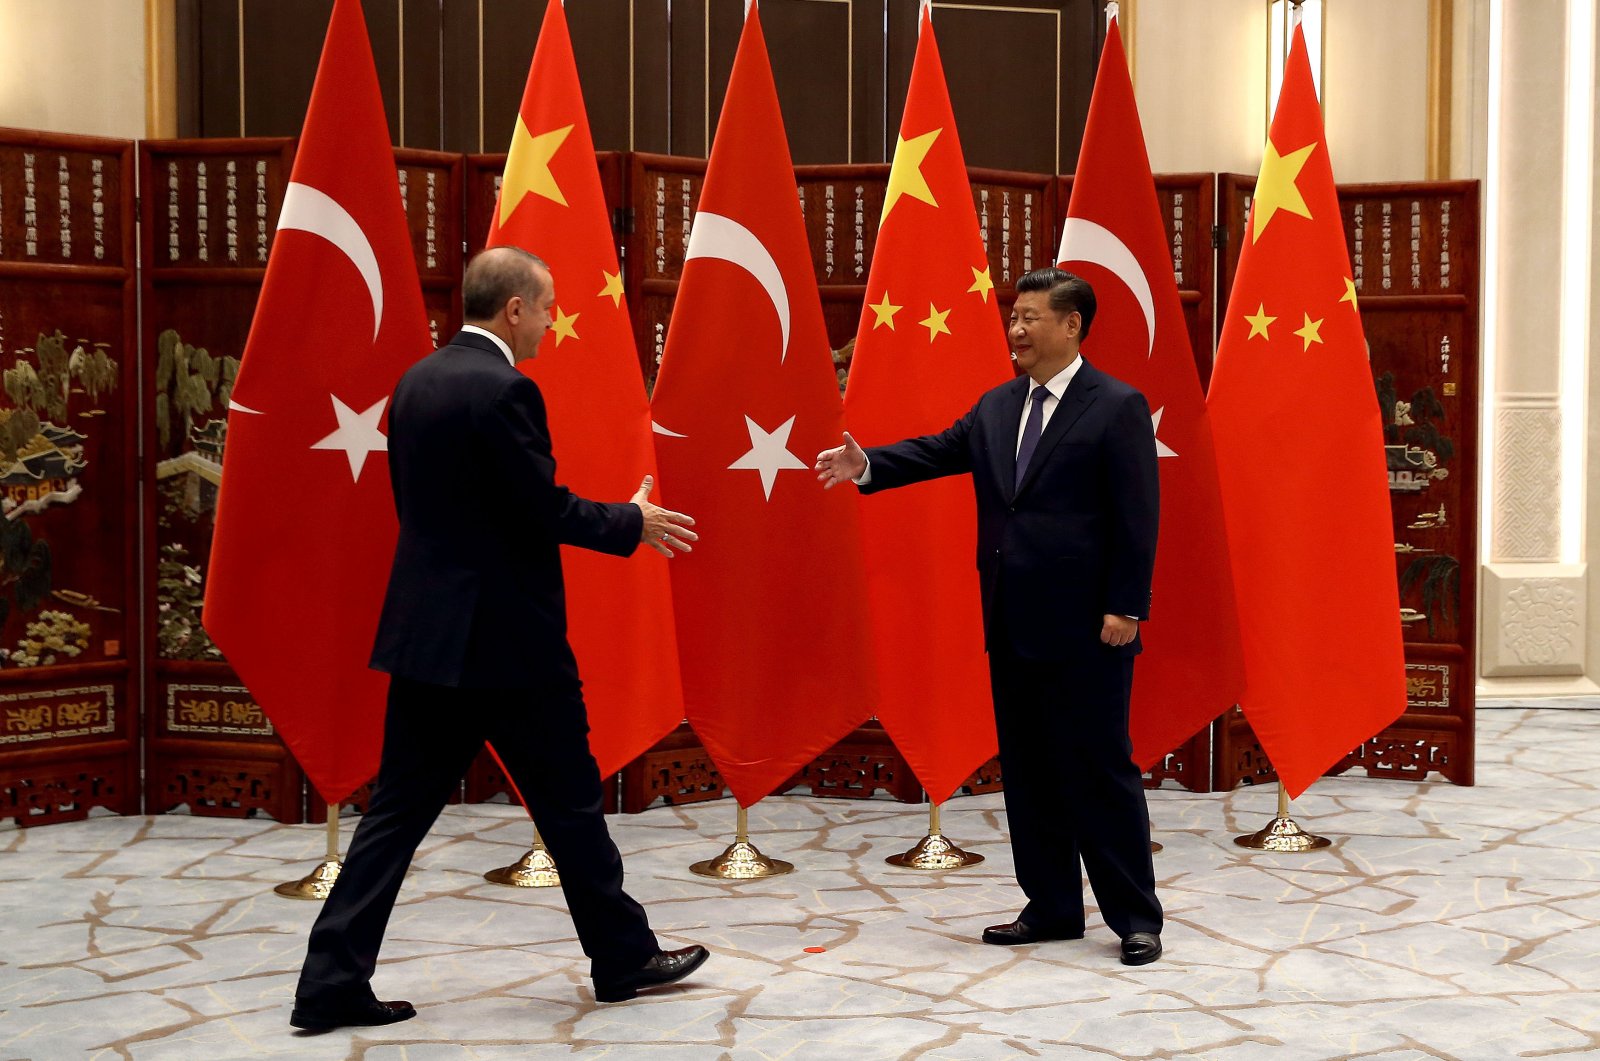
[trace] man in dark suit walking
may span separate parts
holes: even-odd
[[[692,518],[651,505],[648,475],[630,503],[597,503],[578,497],[559,484],[540,389],[514,365],[534,355],[548,327],[555,298],[552,276],[543,261],[512,246],[478,254],[467,267],[463,289],[465,327],[446,346],[419,362],[400,378],[389,415],[389,464],[400,530],[371,665],[391,675],[382,758],[370,806],[357,828],[341,874],[311,932],[290,1024],[309,1030],[393,1023],[416,1015],[411,1003],[378,1001],[369,985],[389,915],[414,852],[485,741],[492,741],[561,869],[563,891],[591,969],[597,1001],[618,1001],[689,974],[707,958],[703,946],[662,952],[639,904],[622,890],[623,865],[603,819],[601,779],[588,747],[588,728],[576,663],[566,637],[566,611],[559,546],[569,544],[626,557],[643,541],[667,556],[692,549]]]
[[[1081,937],[1085,927],[1080,857],[1107,925],[1121,937],[1121,962],[1141,966],[1160,957],[1163,916],[1155,891],[1147,809],[1139,770],[1132,760],[1128,724],[1134,658],[1141,650],[1138,622],[1148,617],[1158,524],[1157,460],[1149,405],[1138,391],[1087,364],[1078,353],[1095,316],[1095,298],[1085,280],[1047,267],[1022,276],[1008,331],[1015,359],[1026,375],[988,391],[964,417],[942,433],[864,450],[846,433],[844,445],[819,454],[816,469],[826,487],[851,480],[864,494],[954,474],[971,474],[977,503],[980,589],[1007,809],[1018,880],[1029,902],[1014,922],[985,929],[984,942],[1006,946]],[[908,533],[937,533],[937,528],[908,528]]]

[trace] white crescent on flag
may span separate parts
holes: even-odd
[[[701,211],[694,217],[684,262],[697,258],[714,258],[727,261],[744,269],[752,275],[768,294],[778,315],[782,335],[781,364],[786,357],[790,334],[791,308],[782,274],[771,254],[756,236],[742,224],[727,217]]]
[[[1150,284],[1140,264],[1129,248],[1112,232],[1100,225],[1082,218],[1069,217],[1065,224],[1058,258],[1059,262],[1081,261],[1101,265],[1122,280],[1136,299],[1146,319],[1148,341],[1147,358],[1153,355],[1155,309]]]
[[[319,190],[303,183],[291,182],[287,187],[278,223],[278,230],[300,230],[320,236],[332,244],[349,259],[363,278],[372,300],[374,319],[374,341],[380,330],[383,305],[383,292],[381,274],[373,248],[358,223],[338,202]]]

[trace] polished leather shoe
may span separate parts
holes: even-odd
[[[1035,927],[1019,920],[1008,924],[988,927],[983,931],[982,938],[984,943],[993,945],[1012,946],[1059,940],[1074,940],[1083,938],[1083,930],[1064,932],[1049,932]]]
[[[289,1021],[293,1027],[309,1031],[327,1031],[343,1027],[387,1025],[410,1019],[416,1015],[416,1010],[409,1001],[383,1001],[370,997],[339,1003],[320,1002],[315,999],[297,999]]]
[[[1158,933],[1139,931],[1134,932],[1123,938],[1121,945],[1121,963],[1128,966],[1140,966],[1154,962],[1163,954],[1163,948]]]
[[[596,1000],[600,1002],[618,1002],[634,998],[639,990],[671,983],[688,976],[702,965],[710,954],[704,946],[695,945],[677,950],[658,952],[637,970],[612,980],[596,981],[594,987]]]

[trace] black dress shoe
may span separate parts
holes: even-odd
[[[1154,962],[1162,955],[1163,949],[1159,935],[1151,932],[1140,931],[1131,933],[1121,941],[1121,963],[1130,966],[1140,966]]]
[[[1055,940],[1074,940],[1083,938],[1083,930],[1053,932],[1040,929],[1023,922],[1020,919],[1009,924],[987,927],[982,934],[983,943],[1004,946],[1022,945]]]
[[[634,998],[638,990],[668,984],[684,978],[700,967],[710,954],[704,946],[695,945],[677,950],[659,952],[638,969],[615,979],[595,982],[594,989],[596,1000],[600,1002],[618,1002]]]
[[[370,997],[365,999],[337,1003],[321,1002],[313,998],[297,999],[289,1021],[293,1027],[310,1031],[327,1031],[343,1027],[387,1025],[410,1019],[417,1013],[410,1001],[382,1001]]]

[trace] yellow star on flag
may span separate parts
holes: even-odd
[[[930,330],[930,344],[938,334],[952,334],[945,321],[951,310],[940,311],[930,302],[930,316],[919,323]]]
[[[1314,342],[1323,344],[1319,331],[1324,319],[1313,320],[1305,313],[1303,327],[1292,334],[1302,337],[1304,344],[1303,350],[1309,350],[1309,346]]]
[[[1346,291],[1345,295],[1341,297],[1340,302],[1349,302],[1353,307],[1359,311],[1357,299],[1357,291],[1352,278],[1346,277],[1343,281],[1346,287]]]
[[[517,120],[504,174],[500,196],[499,224],[504,225],[510,215],[526,194],[538,194],[563,206],[568,204],[550,169],[550,161],[575,126],[571,125],[535,136],[531,134],[520,115]]]
[[[620,273],[615,274],[602,270],[604,281],[604,286],[597,297],[611,297],[615,306],[619,306],[624,295],[623,282]]]
[[[575,321],[582,315],[578,313],[568,314],[558,306],[555,317],[551,322],[550,329],[556,336],[556,343],[557,347],[565,339],[570,338],[575,339],[579,338],[575,329]]]
[[[1260,303],[1256,315],[1245,315],[1244,319],[1249,323],[1251,329],[1246,339],[1258,336],[1270,340],[1267,326],[1276,321],[1277,317],[1266,315],[1264,311],[1264,303]]]
[[[894,315],[904,307],[891,304],[886,289],[881,304],[868,304],[868,308],[874,312],[876,318],[873,327],[874,331],[881,326],[886,325],[895,331]]]
[[[1295,182],[1308,158],[1318,145],[1314,142],[1284,156],[1280,155],[1275,146],[1269,139],[1255,192],[1253,212],[1252,242],[1257,242],[1276,212],[1281,209],[1308,219],[1313,217]]]
[[[902,195],[907,195],[933,206],[938,205],[920,168],[942,128],[907,140],[897,137],[897,145],[889,178],[880,226]]]
[[[974,279],[973,285],[967,289],[969,293],[979,293],[984,302],[987,302],[988,293],[992,290],[994,286],[991,276],[991,269],[986,266],[981,270],[971,267]]]

